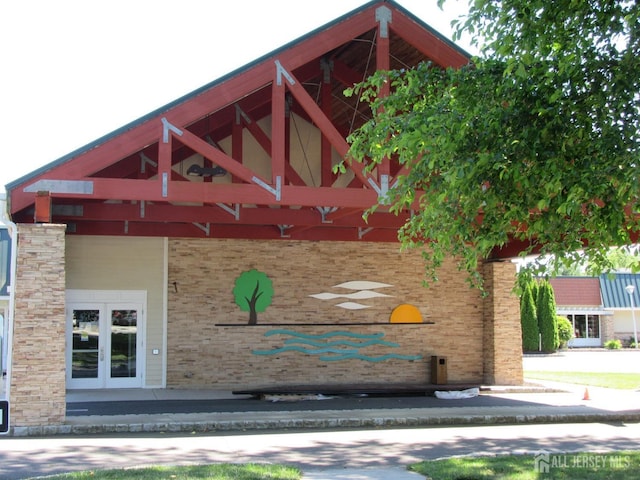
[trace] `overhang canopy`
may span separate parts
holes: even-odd
[[[371,117],[367,105],[343,94],[344,89],[369,77],[375,70],[408,68],[427,60],[440,67],[459,67],[469,62],[468,55],[393,1],[373,1],[261,58],[6,186],[13,221],[23,223],[46,221],[67,224],[69,234],[273,239],[397,241],[397,230],[411,212],[396,216],[383,208],[363,221],[363,212],[376,203],[403,171],[392,159],[367,173],[361,164],[352,164],[345,174],[334,174],[333,167],[344,159],[348,149],[346,137]]]

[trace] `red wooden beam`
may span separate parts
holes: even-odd
[[[257,122],[244,112],[241,112],[240,116],[242,123],[261,147],[267,154],[272,155],[272,142]],[[285,177],[290,183],[298,185],[305,185],[305,182],[290,164],[288,160],[288,147],[285,151]],[[289,145],[288,138],[288,125],[285,124],[285,145]]]
[[[425,27],[406,16],[394,11],[392,20],[389,26],[392,32],[400,37],[413,46],[426,56],[442,67],[450,67],[459,68],[469,63],[469,58],[457,48],[440,37],[434,32],[429,31],[428,27],[425,33]]]
[[[256,173],[251,170],[227,155],[223,152],[186,130],[181,130],[179,134],[171,130],[170,135],[175,136],[181,142],[215,163],[237,177],[248,183],[256,183],[256,180],[267,183],[264,179],[260,178]]]
[[[389,28],[392,21],[392,11],[385,5],[376,8],[376,19],[378,22],[378,27],[376,41],[376,70],[386,71],[390,70],[390,41],[389,37],[390,33]],[[377,167],[378,181],[381,186],[385,175],[387,179],[390,173],[390,163],[388,157],[384,157]],[[384,97],[388,96],[390,91],[389,81],[387,81],[380,87],[379,96]]]
[[[276,62],[272,87],[272,100],[271,105],[272,109],[271,124],[272,128],[271,137],[271,168],[272,172],[271,185],[283,184],[285,176],[285,162],[286,139],[285,122],[285,85],[278,66],[279,64]]]
[[[62,193],[50,192],[53,198],[116,200],[167,202],[214,203],[271,205],[276,204],[292,206],[309,206],[348,207],[365,209],[377,203],[377,194],[372,189],[355,188],[313,187],[289,185],[283,185],[281,189],[281,200],[277,202],[273,194],[261,186],[254,184],[210,183],[168,180],[167,184],[168,196],[162,196],[163,185],[161,180],[147,180],[96,178],[90,180],[93,194]],[[32,203],[36,195],[31,193]]]
[[[332,171],[332,150],[330,141],[325,134],[321,131],[321,147],[320,151],[321,185],[326,187],[331,186],[334,180],[335,176]],[[323,60],[322,65],[323,78],[321,85],[321,97],[320,97],[322,113],[328,118],[332,118],[332,86],[331,82],[332,76],[332,65]]]
[[[397,232],[391,229],[382,229],[360,230],[356,228],[310,229],[288,236],[283,237],[279,229],[273,226],[231,226],[225,225],[219,226],[211,225],[208,236],[203,229],[191,223],[184,223],[180,224],[126,222],[93,222],[89,224],[85,223],[73,224],[68,233],[81,235],[146,236],[181,238],[222,238],[261,240],[316,241],[358,241],[398,243]]]
[[[35,200],[35,208],[34,221],[37,223],[50,223],[52,218],[52,203],[50,193],[46,191],[41,191],[36,193]]]
[[[325,116],[321,109],[309,95],[296,78],[292,74],[287,71],[288,77],[287,86],[295,98],[309,115],[314,123],[328,139],[331,144],[342,158],[346,157],[349,147],[344,137],[336,128],[330,119]],[[349,166],[354,172],[356,176],[365,186],[369,187],[369,178],[373,178],[368,173],[364,172],[364,166],[358,162],[349,162]]]
[[[299,226],[334,228],[340,227],[385,228],[397,229],[405,223],[407,217],[386,213],[376,213],[370,216],[366,222],[362,217],[362,210],[355,210],[350,214],[324,221],[320,213],[314,208],[291,209],[287,208],[277,208],[239,207],[237,220],[234,215],[218,206],[189,206],[140,202],[138,203],[90,203],[82,206],[80,214],[74,215],[72,210],[63,210],[61,214],[55,213],[54,220],[66,222],[78,222],[107,221],[201,223],[246,225],[272,225],[287,224]]]

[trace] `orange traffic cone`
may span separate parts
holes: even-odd
[[[590,400],[590,398],[588,388],[585,388],[584,394],[583,396],[583,400]]]

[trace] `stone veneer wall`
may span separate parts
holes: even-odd
[[[10,421],[13,426],[49,425],[63,423],[65,416],[65,225],[39,224],[19,224],[18,231],[17,269],[15,283],[15,309],[10,397]]]
[[[258,385],[320,383],[328,384],[430,382],[430,355],[447,356],[449,382],[483,382],[483,302],[478,292],[470,288],[452,262],[447,262],[439,274],[439,282],[426,289],[422,284],[424,277],[423,264],[419,251],[400,253],[398,244],[342,242],[260,241],[213,239],[169,239],[167,387],[244,388]],[[338,330],[362,334],[384,334],[384,341],[396,343],[400,348],[372,347],[363,350],[368,355],[377,356],[392,353],[420,355],[421,359],[412,361],[393,359],[375,362],[359,360],[323,361],[318,355],[290,352],[267,356],[251,353],[256,350],[269,350],[282,347],[288,336],[273,332],[277,329],[286,329],[309,335],[324,334]],[[258,325],[248,326],[248,312],[239,310],[232,292],[236,278],[243,272],[254,268],[267,274],[273,283],[274,293],[271,305],[263,312],[258,313]],[[393,285],[375,290],[388,296],[358,301],[370,307],[362,310],[345,310],[334,306],[347,299],[321,300],[309,296],[320,293],[352,293],[334,286],[352,280],[374,281]],[[404,303],[415,305],[429,324],[388,324],[393,308]]]
[[[519,300],[513,291],[516,272],[516,266],[511,262],[498,262],[486,263],[483,268],[485,287],[488,294],[484,301],[484,380],[486,384],[501,385],[521,385],[523,380],[521,330]]]
[[[613,315],[600,315],[601,325],[600,323],[601,331],[601,343],[603,346],[606,341],[612,340],[616,338],[616,334],[614,326],[614,319]],[[624,346],[630,337],[628,336],[620,336],[623,338],[619,338],[622,342]]]

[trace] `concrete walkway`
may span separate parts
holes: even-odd
[[[121,405],[124,410],[137,402],[164,404],[170,407],[192,402],[196,405],[213,405],[213,411],[185,413],[168,411],[156,414],[88,415],[78,412],[69,415],[64,425],[45,428],[15,428],[13,434],[17,437],[30,435],[31,439],[21,439],[28,442],[55,441],[50,435],[83,441],[81,435],[92,435],[90,451],[105,452],[98,447],[101,437],[106,441],[116,435],[131,442],[140,437],[132,434],[149,432],[161,434],[143,437],[170,441],[172,434],[200,438],[197,433],[259,432],[268,436],[255,438],[269,438],[274,431],[295,433],[323,429],[330,431],[356,428],[368,430],[379,435],[380,428],[456,425],[502,425],[507,429],[509,424],[612,422],[640,423],[640,392],[614,390],[543,382],[536,387],[518,388],[490,388],[478,397],[462,400],[442,400],[431,397],[404,399],[362,399],[354,398],[291,402],[266,402],[258,400],[239,399],[227,392],[214,391],[158,390],[109,392],[110,398],[99,398]],[[406,470],[409,461],[388,465],[381,458],[381,465],[361,464],[353,461],[344,463],[350,468],[341,468],[341,462],[323,466],[302,463],[304,480],[421,480],[422,476]],[[95,392],[70,392],[68,407],[70,411],[98,399]],[[272,450],[268,458],[277,460],[273,455],[286,455],[288,450]],[[222,412],[220,406],[232,403],[234,411]],[[230,452],[231,458],[240,462],[245,460]],[[237,412],[236,405],[253,406]],[[332,449],[348,448],[335,445]],[[408,436],[412,430],[402,430]],[[15,479],[27,477],[11,476]],[[232,442],[233,436],[225,441]]]
[[[161,390],[75,391],[68,393],[67,417],[64,424],[50,427],[14,427],[11,433],[14,437],[32,436],[126,434],[143,433],[262,432],[266,434],[276,431],[300,432],[313,430],[368,429],[432,426],[497,425],[549,423],[591,423],[620,422],[635,424],[640,423],[640,391],[626,391],[567,384],[529,380],[526,387],[484,387],[480,396],[462,400],[443,400],[430,397],[400,398],[366,398],[352,397],[317,400],[268,402],[235,395],[225,391],[203,390]],[[303,480],[420,480],[422,476],[406,470],[404,466],[362,466],[358,468],[305,468]],[[552,365],[566,365],[568,360],[575,363],[574,369],[585,364],[577,360],[584,358],[595,359],[582,353],[573,354],[524,359],[525,366],[534,371],[541,362],[546,369],[553,370]],[[606,353],[597,355],[599,363],[611,363],[603,371],[612,371],[620,357]],[[636,371],[638,362],[626,362],[629,369]]]
[[[562,423],[612,421],[640,422],[640,391],[624,391],[547,382],[537,382],[539,386],[526,388],[498,387],[486,388],[479,397],[461,400],[444,400],[431,397],[397,398],[338,398],[319,401],[309,400],[294,402],[269,402],[236,397],[228,392],[193,390],[138,390],[113,392],[74,392],[69,395],[65,424],[45,427],[12,427],[13,436],[24,436],[158,432],[198,432],[300,429],[411,427],[434,425],[501,424],[534,423]],[[98,399],[105,402],[103,407],[110,409],[108,414],[88,414]]]

